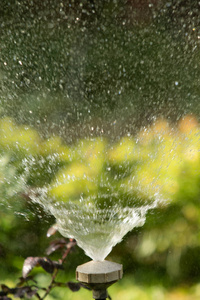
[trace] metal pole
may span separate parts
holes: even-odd
[[[97,300],[105,300],[108,296],[107,290],[106,289],[104,290],[105,289],[98,290],[94,290],[93,288],[93,298]]]

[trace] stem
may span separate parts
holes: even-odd
[[[50,292],[56,285],[56,284],[55,280],[58,273],[58,269],[55,269],[55,270],[52,276],[51,281],[49,285],[46,290],[45,295],[44,293],[43,297],[40,297],[40,300],[42,300],[46,298],[46,297]],[[60,263],[63,264],[66,258],[71,250],[71,248],[75,245],[75,241],[73,244],[70,244],[72,245],[68,248],[67,249],[64,253],[61,259],[60,258]]]
[[[71,250],[71,247],[67,249],[64,253],[60,261],[61,264],[63,264],[66,258]]]
[[[46,298],[46,297],[50,292],[51,290],[54,286],[54,282],[58,272],[58,270],[57,268],[54,272],[54,274],[52,276],[51,281],[47,289],[46,290],[46,291],[42,298],[41,297],[42,300]]]
[[[36,293],[35,295],[39,300],[43,300],[42,299],[38,293]]]

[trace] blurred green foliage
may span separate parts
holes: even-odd
[[[148,213],[146,223],[140,231],[136,229],[129,233],[124,241],[113,249],[112,255],[124,264],[125,269],[128,273],[140,268],[148,269],[154,266],[156,272],[164,274],[172,279],[193,281],[200,278],[198,260],[200,245],[199,229],[200,225],[200,208],[199,204],[200,192],[200,154],[199,150],[200,132],[200,127],[196,119],[189,114],[181,120],[176,128],[169,125],[164,119],[158,120],[148,128],[140,131],[136,137],[126,136],[112,144],[105,139],[98,138],[79,140],[75,145],[67,145],[57,137],[42,139],[35,130],[29,127],[16,125],[11,119],[6,118],[0,119],[0,149],[1,153],[0,166],[1,199],[0,238],[0,254],[1,264],[5,265],[8,270],[15,265],[15,250],[19,248],[23,256],[35,252],[30,247],[42,247],[44,230],[48,225],[48,218],[40,208],[30,202],[27,191],[41,187],[48,187],[50,197],[57,201],[76,201],[82,198],[95,199],[95,205],[111,206],[119,201],[122,205],[132,207],[158,199],[158,208]],[[15,236],[15,232],[23,231],[22,240]],[[25,237],[29,239],[28,244],[20,245]],[[9,214],[5,208],[6,204],[12,208]],[[19,214],[27,217],[28,221],[22,220]],[[11,214],[12,209],[19,216],[17,217]]]

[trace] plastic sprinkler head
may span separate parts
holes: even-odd
[[[84,285],[92,289],[93,293],[93,298],[96,299],[105,299],[108,297],[107,288],[117,281],[122,278],[123,272],[123,268],[121,264],[116,263],[104,260],[105,261],[91,261],[82,265],[78,266],[76,270],[76,279]]]

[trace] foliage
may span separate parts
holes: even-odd
[[[55,251],[60,249],[64,250],[61,258],[58,262],[54,261],[47,257],[29,257],[25,259],[23,266],[22,273],[22,277],[19,278],[19,282],[17,284],[15,288],[9,288],[6,284],[1,284],[0,299],[3,300],[11,300],[10,295],[12,295],[16,298],[26,298],[30,299],[34,296],[41,300],[42,300],[48,296],[52,289],[56,287],[68,287],[71,291],[75,292],[79,290],[82,284],[72,282],[68,282],[64,283],[56,281],[57,274],[59,269],[64,269],[63,264],[65,260],[68,255],[73,249],[76,244],[75,240],[70,239],[69,241],[62,239],[52,241],[50,245],[47,250],[48,255]],[[29,276],[29,274],[35,266],[40,266],[48,273],[52,274],[51,281],[47,288],[41,288],[36,281],[33,276]],[[55,234],[55,231],[50,229],[48,232],[49,237],[51,232],[51,234]],[[44,291],[43,295],[41,295],[41,291]]]
[[[199,204],[200,191],[199,187],[200,175],[199,142],[200,132],[199,125],[195,117],[187,115],[183,118],[176,127],[172,127],[164,119],[158,120],[151,126],[140,131],[136,137],[125,136],[113,144],[102,138],[98,138],[79,140],[76,144],[67,145],[57,137],[42,139],[36,131],[26,126],[18,126],[10,119],[6,118],[1,120],[0,125],[1,138],[0,149],[2,157],[1,180],[1,203],[8,203],[26,215],[31,209],[29,193],[37,193],[37,188],[48,187],[48,197],[56,201],[66,202],[71,201],[77,202],[80,197],[94,199],[94,205],[113,205],[119,201],[122,205],[131,207],[158,200],[158,209],[148,214],[146,223],[139,233],[137,229],[128,235],[126,241],[113,250],[113,256],[119,256],[122,246],[124,255],[117,257],[124,265],[125,269],[129,270],[131,265],[130,260],[145,268],[153,264],[168,274],[171,279],[195,281],[199,278],[197,266],[198,250],[200,246],[199,231],[199,215],[200,211]],[[6,235],[1,234],[1,239],[8,244],[7,234],[11,236],[12,227],[8,226]],[[0,221],[2,225],[7,227],[5,218]],[[125,259],[127,253],[129,260]],[[129,246],[133,244],[135,249]],[[7,223],[11,222],[8,218]]]

